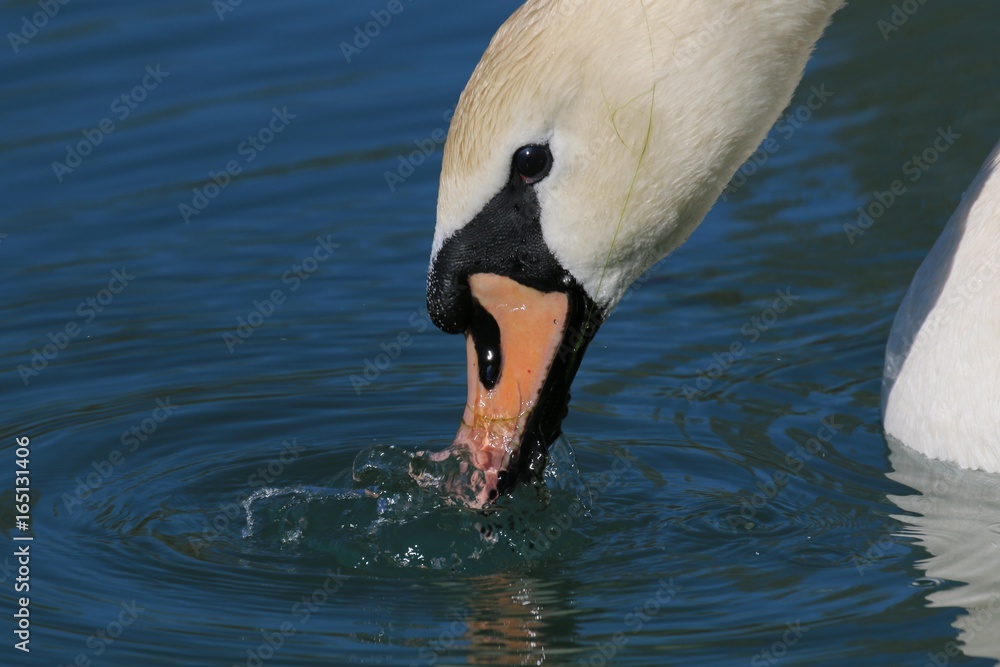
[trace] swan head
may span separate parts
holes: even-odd
[[[812,47],[841,0],[771,0],[762,3],[665,0],[528,0],[497,32],[459,100],[445,147],[427,292],[429,312],[439,329],[466,335],[469,389],[465,415],[454,446],[470,452],[482,503],[544,467],[546,447],[559,436],[572,381],[590,338],[636,278],[686,240],[743,161],[752,153],[791,97]]]

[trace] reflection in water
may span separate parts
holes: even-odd
[[[927,596],[931,606],[963,608],[966,612],[957,618],[954,625],[959,631],[958,643],[941,647],[941,654],[955,656],[959,650],[969,656],[1000,660],[1000,475],[960,469],[950,464],[928,459],[889,437],[893,470],[889,477],[918,491],[920,495],[890,496],[890,500],[909,514],[894,517],[910,527],[909,535],[931,554],[930,558],[917,564],[929,577],[962,584],[933,591]]]
[[[566,614],[554,614],[560,605],[568,605],[551,587],[536,579],[504,574],[498,574],[474,582],[467,620],[467,639],[472,647],[468,654],[469,664],[482,665],[542,665],[546,659],[547,618],[553,614],[558,617]]]
[[[619,654],[655,618],[665,610],[684,587],[670,579],[660,579],[641,603],[632,605],[623,615],[614,632],[603,636],[602,640],[584,648],[574,640],[581,633],[577,623],[580,611],[576,593],[580,582],[548,574],[543,577],[510,573],[498,573],[472,580],[463,595],[467,610],[454,614],[455,622],[421,653],[421,658],[430,666],[437,654],[464,647],[467,665],[614,664]]]

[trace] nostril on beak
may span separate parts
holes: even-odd
[[[442,252],[444,259],[436,262],[429,272],[427,290],[427,304],[429,315],[436,326],[446,333],[455,334],[466,332],[470,325],[472,305],[472,298],[468,283],[468,277],[465,273],[451,272],[439,268],[438,263],[447,265],[450,258],[449,253]]]
[[[480,384],[488,390],[492,390],[499,381],[502,368],[501,337],[499,326],[494,318],[478,301],[474,302],[468,335],[472,336],[477,355]]]

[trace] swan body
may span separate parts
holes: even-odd
[[[441,330],[465,334],[468,359],[468,393],[464,417],[452,450],[469,456],[470,483],[481,506],[527,475],[539,473],[567,409],[570,385],[590,339],[634,279],[685,241],[788,104],[814,46],[841,0],[527,0],[496,33],[459,100],[445,146],[428,283],[428,311]]]
[[[998,143],[916,275],[895,317],[887,346],[883,382],[883,414],[886,433],[928,457],[952,461],[962,467],[1000,473],[1000,147]]]

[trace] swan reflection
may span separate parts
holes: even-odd
[[[893,470],[888,477],[918,491],[918,495],[888,496],[905,513],[893,517],[909,527],[907,534],[928,551],[931,557],[916,563],[928,577],[955,582],[956,586],[935,590],[926,596],[931,607],[952,607],[966,610],[952,624],[959,630],[957,640],[940,648],[945,657],[953,657],[961,652],[970,657],[989,658],[1000,661],[1000,475],[962,469],[951,464],[926,458],[889,437]]]

